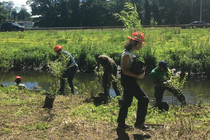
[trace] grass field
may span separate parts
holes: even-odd
[[[162,139],[179,140],[187,139],[198,140],[208,140],[210,136],[210,112],[209,103],[200,103],[193,105],[189,105],[182,108],[178,106],[170,105],[169,112],[161,112],[150,106],[149,105],[148,113],[146,117],[146,123],[150,125],[151,131],[144,131],[136,129],[125,131],[117,129],[117,124],[116,122],[119,110],[118,101],[114,98],[107,104],[103,104],[98,106],[94,105],[93,101],[88,94],[84,94],[84,92],[79,93],[76,95],[69,95],[65,96],[61,95],[56,96],[54,103],[54,107],[51,109],[46,109],[42,108],[45,99],[45,95],[39,92],[23,90],[19,90],[14,86],[10,87],[0,87],[0,130],[0,139],[8,140],[12,139],[33,140],[55,140],[59,139],[66,140],[76,140],[80,139],[93,140],[122,140],[126,139],[135,140],[151,139],[158,140]],[[131,125],[134,125],[136,116],[135,113],[137,109],[137,102],[135,99],[134,101],[129,109],[128,116],[126,122]]]

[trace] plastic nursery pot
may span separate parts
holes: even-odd
[[[43,108],[48,108],[49,109],[53,108],[53,103],[55,99],[55,95],[50,94],[46,94],[45,101]]]
[[[162,111],[168,111],[169,110],[169,106],[168,103],[164,102],[162,102],[158,105],[158,109]]]

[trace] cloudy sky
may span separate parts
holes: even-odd
[[[21,7],[21,5],[25,5],[27,9],[28,12],[31,12],[31,8],[27,5],[26,6],[26,1],[28,0],[0,0],[0,2],[5,1],[13,1],[14,5],[14,7]]]

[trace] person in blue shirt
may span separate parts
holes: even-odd
[[[63,61],[68,61],[67,63],[66,70],[65,68],[64,72],[61,77],[60,82],[60,87],[59,92],[60,94],[64,94],[65,80],[66,77],[67,79],[67,80],[71,89],[71,91],[74,95],[75,93],[73,81],[73,79],[78,69],[78,66],[75,60],[72,55],[68,52],[63,50],[63,46],[57,45],[54,47],[54,51],[58,54],[56,55],[63,56],[61,57],[65,60]]]
[[[155,105],[156,106],[157,106],[162,102],[164,91],[167,90],[171,92],[182,104],[182,105],[186,105],[185,97],[184,96],[180,91],[180,90],[171,86],[170,85],[171,80],[172,80],[170,75],[171,73],[167,66],[167,62],[165,61],[160,61],[157,67],[152,70],[151,73],[151,77],[152,81],[155,86],[155,91],[154,96],[156,100]]]

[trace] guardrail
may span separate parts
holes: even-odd
[[[103,29],[101,30],[105,29],[118,28],[126,28],[123,26],[88,26],[84,27],[39,27],[25,28],[25,30],[77,30],[92,29]],[[210,28],[210,25],[199,25],[201,24],[195,25],[183,24],[179,24],[177,25],[156,25],[155,27],[161,28],[161,27],[165,28],[166,27],[179,27],[183,29],[196,27],[197,28]],[[144,28],[149,28],[153,26],[150,25],[143,25]]]

